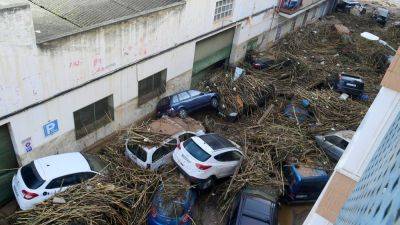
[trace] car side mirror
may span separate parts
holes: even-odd
[[[201,91],[200,96],[204,95],[206,94],[202,92]]]

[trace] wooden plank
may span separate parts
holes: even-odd
[[[258,120],[257,124],[260,125],[267,117],[271,112],[274,107],[274,106],[272,103],[264,113],[260,119]]]

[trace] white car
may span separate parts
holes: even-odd
[[[32,208],[36,205],[48,199],[57,193],[65,190],[73,185],[80,183],[93,177],[101,172],[105,167],[105,163],[95,156],[77,152],[50,156],[38,159],[18,169],[17,174],[13,177],[12,184],[13,191],[19,206],[23,210],[27,210]]]
[[[139,145],[134,142],[131,142],[128,137],[125,143],[125,154],[129,159],[140,167],[146,169],[156,170],[165,165],[171,163],[172,153],[178,144],[194,136],[205,134],[204,128],[199,122],[189,118],[184,119],[164,117],[155,121],[149,125],[149,130],[158,133],[169,135],[171,136],[158,146],[147,146]]]
[[[354,131],[350,130],[345,130],[343,131],[339,131],[335,132],[325,135],[319,135],[315,136],[316,142],[318,146],[322,148],[323,151],[329,156],[335,160],[338,161],[343,154],[348,145],[351,141],[355,133]]]
[[[182,143],[177,147],[173,153],[173,160],[183,174],[188,177],[192,184],[196,184],[199,189],[206,189],[212,186],[217,179],[232,176],[237,168],[240,164],[243,154],[237,144],[217,134],[208,134],[195,137],[193,137]]]

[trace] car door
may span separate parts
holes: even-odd
[[[205,96],[202,92],[195,90],[189,90],[188,93],[190,94],[191,98],[192,105],[196,108],[194,109],[199,109],[209,104],[209,100],[207,96]]]
[[[160,147],[153,153],[152,158],[151,168],[152,170],[156,170],[165,165],[171,163],[172,157],[172,153],[174,149],[175,149],[177,144],[177,140],[175,139],[169,140],[166,144]]]
[[[184,108],[188,111],[192,111],[196,108],[195,107],[192,102],[191,98],[188,92],[186,91],[185,91],[178,94],[179,102],[180,102],[179,104],[182,109],[182,107]]]
[[[214,156],[216,168],[218,172],[217,177],[220,178],[229,176],[233,175],[236,169],[239,164],[242,157],[242,155],[237,151],[233,150],[229,150],[227,151],[219,154],[215,156]]]

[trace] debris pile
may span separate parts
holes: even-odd
[[[158,185],[162,179],[160,175],[150,171],[141,169],[135,166],[124,157],[121,148],[122,143],[118,141],[111,144],[97,153],[104,161],[109,162],[104,175],[99,175],[92,179],[86,182],[70,188],[66,191],[58,194],[56,198],[66,200],[63,204],[56,203],[51,199],[43,203],[38,205],[35,209],[26,211],[20,211],[15,214],[13,224],[24,225],[35,225],[56,224],[68,225],[77,224],[81,225],[130,224],[135,221],[139,224],[144,224],[149,209],[150,199]],[[140,137],[152,138],[140,132]],[[135,127],[135,131],[140,130]]]
[[[388,50],[362,39],[359,34],[371,26],[360,18],[360,23],[351,22],[354,16],[348,15],[343,15],[345,23],[335,20],[327,20],[308,27],[288,35],[263,55],[274,55],[275,63],[265,70],[258,70],[247,64],[242,65],[247,72],[242,78],[259,80],[257,82],[271,84],[276,87],[276,98],[269,102],[270,106],[242,118],[239,122],[232,124],[216,118],[212,118],[208,116],[204,119],[206,128],[213,132],[220,133],[236,142],[243,147],[246,155],[240,168],[230,182],[217,190],[222,190],[220,194],[220,209],[226,214],[236,194],[245,186],[268,187],[270,191],[277,195],[281,194],[285,183],[281,170],[284,163],[294,159],[299,163],[331,171],[334,167],[334,163],[329,160],[326,154],[315,145],[314,134],[324,134],[337,130],[356,130],[380,88],[379,84],[388,65],[384,61],[378,62],[379,56],[385,56],[389,54]],[[350,98],[346,100],[340,99],[341,94],[334,91],[332,84],[343,71],[362,77],[365,82],[365,92],[370,98],[364,101]],[[284,116],[283,111],[288,104],[304,101],[305,99],[309,104],[306,109],[313,116],[303,123],[299,123]],[[386,36],[389,43],[395,43],[400,41],[400,36],[395,37],[389,32],[395,32],[391,29],[384,31],[377,25],[371,29],[379,34],[385,32],[382,36]],[[220,85],[216,91],[220,93],[232,93],[230,86]],[[229,83],[229,76],[216,73],[217,80],[224,80]],[[246,84],[250,94],[253,86]],[[241,94],[248,94],[246,87]],[[341,24],[333,29],[334,24]]]
[[[233,79],[232,71],[226,73],[222,71],[218,72],[220,73],[214,75],[210,80],[202,83],[199,88],[205,91],[212,91],[218,93],[220,97],[220,105],[223,105],[219,110],[225,114],[233,112],[240,114],[242,114],[254,107],[265,104],[266,100],[273,98],[275,90],[274,86],[262,79],[252,76],[243,75],[236,80]]]
[[[215,190],[220,200],[219,206],[225,217],[236,194],[247,185],[268,189],[273,195],[278,196],[283,192],[285,183],[283,176],[282,167],[288,160],[331,171],[334,166],[325,153],[315,145],[314,135],[337,130],[356,130],[380,88],[379,84],[387,67],[386,57],[391,52],[361,38],[359,33],[367,29],[384,37],[387,43],[400,44],[400,29],[395,27],[384,30],[377,25],[371,25],[370,20],[360,16],[353,16],[349,14],[340,14],[342,21],[332,18],[304,28],[285,37],[263,55],[273,55],[274,61],[267,69],[259,70],[248,64],[243,64],[246,73],[235,80],[233,70],[216,72],[210,80],[200,84],[199,90],[217,92],[220,96],[221,112],[225,115],[234,112],[244,115],[235,123],[231,123],[218,116],[201,114],[198,119],[202,120],[207,131],[221,134],[239,144],[245,155],[241,164],[230,181],[221,183]],[[145,224],[151,197],[159,184],[165,183],[165,197],[172,197],[190,187],[177,181],[171,174],[176,174],[175,168],[167,168],[156,173],[138,168],[123,156],[122,150],[126,139],[137,145],[157,145],[170,136],[156,127],[150,128],[148,122],[138,126],[131,127],[99,154],[109,163],[107,176],[99,176],[90,181],[72,188],[58,195],[59,200],[55,201],[50,200],[40,205],[34,210],[17,212],[14,224],[72,224]],[[366,101],[349,98],[340,98],[340,94],[334,91],[331,84],[342,71],[362,77],[365,82],[365,92],[370,98]],[[302,123],[285,116],[283,110],[290,104],[296,104],[304,101],[308,102],[305,108],[311,116]]]

